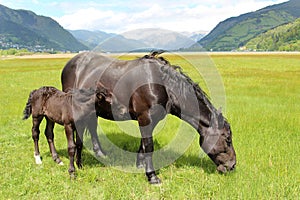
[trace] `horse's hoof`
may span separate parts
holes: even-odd
[[[151,185],[160,185],[161,184],[161,180],[154,174],[152,174],[148,176],[148,180]]]
[[[62,161],[58,163],[58,165],[63,166],[64,164]]]
[[[81,161],[80,163],[76,163],[76,164],[79,169],[83,169],[81,168],[83,167]]]
[[[145,166],[145,161],[143,160],[138,160],[136,163],[136,167],[139,169],[145,168],[146,164]]]

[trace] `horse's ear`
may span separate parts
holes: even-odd
[[[217,118],[218,124],[218,128],[220,129],[224,128],[224,118],[221,111],[222,108],[220,107],[217,112],[218,114]]]
[[[210,127],[214,128],[213,129],[217,128],[218,123],[217,122],[217,118],[215,113],[214,112],[211,116],[210,123]]]
[[[219,115],[222,114],[222,107],[220,107],[217,111],[218,116]]]

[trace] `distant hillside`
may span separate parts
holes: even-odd
[[[297,19],[297,20],[292,23],[291,23],[284,25],[278,27],[268,31],[252,39],[246,44],[246,48],[250,50],[267,51],[300,51],[300,18]]]
[[[34,13],[30,11],[22,10],[14,10],[6,7],[0,4],[0,48],[11,48],[9,47],[27,48],[31,50],[35,50],[50,49],[64,51],[75,51],[84,50],[88,48],[79,42],[67,31],[62,27],[55,21],[49,17],[39,16]]]
[[[276,27],[280,25],[285,24],[291,22],[300,17],[300,0],[290,0],[290,1],[283,3],[267,7],[257,11],[230,18],[220,23],[207,35],[199,41],[199,44],[203,46],[206,50],[223,51],[228,51],[233,50],[245,45],[249,40],[266,31]]]

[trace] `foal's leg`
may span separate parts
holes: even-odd
[[[68,151],[70,163],[69,168],[69,170],[68,170],[71,177],[75,177],[75,170],[74,161],[75,149],[76,147],[74,141],[74,130],[72,125],[70,124],[65,124],[64,126],[66,134],[68,145]]]
[[[46,137],[48,142],[50,151],[52,155],[52,158],[57,164],[62,165],[63,165],[63,163],[60,159],[56,151],[56,149],[54,143],[54,135],[53,131],[55,123],[54,122],[50,120],[46,117],[47,123],[46,122],[45,135]]]
[[[93,146],[93,149],[96,155],[96,156],[101,157],[105,157],[106,154],[105,153],[102,149],[98,138],[97,131],[97,116],[95,115],[93,115],[86,119],[87,127],[91,135],[92,142]]]
[[[38,142],[39,140],[39,136],[40,132],[39,128],[41,121],[42,123],[43,117],[44,116],[39,116],[37,117],[32,117],[32,123],[33,121],[32,130],[32,138],[34,142],[34,156],[36,164],[42,164],[42,161],[40,155]]]

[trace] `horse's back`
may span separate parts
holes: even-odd
[[[95,81],[98,80],[102,73],[110,66],[118,60],[103,55],[92,52],[85,52],[77,55],[68,62],[63,69],[61,74],[62,90],[66,92],[67,91],[73,88],[88,88],[95,85]]]

